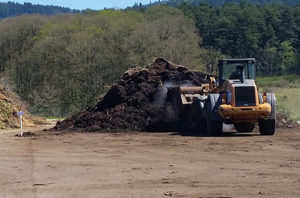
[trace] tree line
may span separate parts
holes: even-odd
[[[199,45],[203,48],[207,49],[206,54],[202,58],[215,67],[215,57],[222,55],[228,57],[255,57],[258,61],[258,73],[261,75],[282,75],[292,73],[300,73],[300,15],[300,0],[219,0],[170,0],[168,1],[162,1],[153,3],[154,5],[158,3],[170,6],[174,6],[182,10],[187,17],[193,20],[198,30],[198,34],[203,38],[203,42]],[[136,4],[132,9],[143,13],[152,4],[144,6],[140,4]]]
[[[259,6],[243,2],[240,4],[225,4],[222,6],[212,6],[208,4],[201,4],[197,6],[189,4],[183,4],[178,7],[190,18],[193,19],[198,30],[203,40],[202,47],[211,48],[231,57],[253,57],[258,60],[259,68],[259,74],[268,75],[282,75],[292,73],[300,73],[300,5],[294,6],[275,4]]]
[[[177,64],[185,65],[198,70],[216,72],[216,69],[211,70],[211,66],[215,68],[218,59],[224,57],[255,57],[259,63],[258,73],[265,75],[277,75],[299,72],[299,31],[300,13],[299,6],[291,6],[275,4],[260,6],[244,3],[239,4],[226,4],[222,6],[182,4],[176,8],[167,6],[154,6],[138,11],[130,10],[106,10],[54,16],[26,15],[0,20],[0,74],[30,106],[31,112],[39,115],[56,116],[64,116],[73,114],[94,104],[101,94],[105,93],[110,85],[117,81],[121,74],[129,67],[134,64],[146,65],[150,63],[157,57],[163,57]]]
[[[104,10],[87,14],[63,15],[50,17],[37,15],[26,15],[19,17],[3,19],[0,23],[0,71],[13,86],[16,91],[31,107],[31,112],[42,115],[55,116],[64,116],[73,114],[94,104],[102,93],[106,92],[109,86],[113,84],[127,68],[134,64],[146,65],[153,61],[155,57],[164,57],[178,64],[197,66],[202,65],[199,57],[202,52],[199,44],[201,40],[192,21],[184,16],[183,12],[176,8],[164,7],[152,7],[141,13],[132,11]]]
[[[255,5],[262,5],[277,4],[295,6],[295,5],[300,4],[300,0],[159,0],[157,1],[151,2],[148,4],[143,5],[142,3],[136,3],[132,6],[127,8],[128,9],[141,10],[139,11],[144,10],[151,6],[164,5],[175,7],[179,6],[183,4],[189,4],[195,6],[202,4],[208,4],[214,6],[221,6],[225,4],[234,4],[247,3]]]
[[[21,4],[13,2],[0,2],[0,19],[14,16],[18,16],[24,14],[37,14],[52,15],[66,13],[78,13],[81,11],[77,10],[74,10],[67,8],[56,6],[35,5],[28,3]]]
[[[188,3],[192,5],[198,5],[204,3],[216,6],[221,6],[225,4],[234,3],[234,4],[247,3],[258,5],[275,4],[283,4],[292,5],[292,6],[300,3],[300,0],[170,0],[163,2],[165,3],[172,6],[178,6],[184,3]]]

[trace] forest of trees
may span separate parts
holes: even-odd
[[[128,8],[128,9],[143,10],[147,9],[148,7],[160,5],[165,5],[175,7],[185,4],[194,5],[192,6],[203,4],[207,4],[215,6],[222,6],[222,5],[231,3],[234,4],[247,3],[255,5],[260,5],[277,4],[294,6],[295,5],[300,4],[300,0],[158,0],[150,3],[146,5],[144,5],[140,3],[134,3],[136,4]]]
[[[222,54],[227,57],[255,57],[258,61],[259,68],[258,73],[261,75],[282,75],[292,73],[300,73],[299,67],[300,59],[300,0],[290,0],[286,1],[278,0],[222,0],[170,0],[168,1],[161,1],[153,3],[154,5],[158,3],[177,7],[183,11],[185,15],[193,20],[203,41],[200,46],[206,48],[208,53],[204,55],[203,59],[210,60],[214,65],[215,61],[214,56],[218,57]],[[143,12],[148,7],[140,5],[131,8],[139,12]]]
[[[30,106],[30,111],[35,114],[51,116],[64,116],[73,114],[94,104],[98,99],[119,77],[127,68],[134,64],[146,65],[150,63],[157,57],[163,57],[177,64],[182,64],[194,69],[205,71],[208,65],[216,66],[217,60],[222,57],[255,57],[258,61],[258,74],[263,75],[279,75],[300,72],[300,50],[300,5],[293,6],[274,4],[261,6],[246,3],[217,6],[206,4],[193,5],[185,3],[176,7],[162,6],[153,6],[146,9],[108,10],[50,16],[42,15],[26,15],[0,20],[0,80],[11,86]]]
[[[259,67],[259,73],[265,75],[279,75],[293,73],[300,73],[300,9],[300,5],[293,6],[274,4],[261,6],[245,3],[240,4],[226,4],[220,7],[203,4],[196,6],[188,4],[182,4],[179,8],[190,18],[194,20],[196,25],[203,40],[202,46],[208,48],[212,48],[232,57],[255,57],[258,61]]]
[[[37,14],[52,15],[66,13],[76,13],[81,12],[78,10],[70,10],[72,9],[56,6],[55,6],[34,5],[30,3],[26,3],[22,4],[11,2],[0,2],[0,19],[14,16],[18,16],[24,14]]]
[[[108,86],[112,85],[127,68],[136,63],[143,65],[152,62],[155,57],[164,57],[178,64],[183,64],[191,66],[202,65],[198,57],[201,52],[199,45],[201,39],[197,34],[193,21],[185,17],[181,11],[175,8],[161,7],[152,7],[143,13],[106,10],[91,14],[63,15],[49,17],[37,15],[26,15],[21,17],[11,18],[0,21],[0,70],[21,97],[28,102],[33,113],[51,116],[63,116],[72,114],[92,105],[101,94],[105,92]]]
[[[300,0],[169,0],[164,2],[167,4],[173,6],[178,6],[184,3],[187,3],[193,5],[198,5],[202,3],[205,3],[216,6],[220,6],[225,4],[232,3],[236,4],[243,3],[249,3],[258,5],[275,4],[280,4],[295,5],[300,3]]]

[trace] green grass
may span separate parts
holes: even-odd
[[[55,119],[62,120],[66,118],[64,117],[47,117],[47,119]]]
[[[259,86],[265,88],[269,87],[274,88],[300,88],[300,75],[290,75],[286,76],[268,77],[258,77],[257,80]]]
[[[257,78],[258,87],[260,92],[273,92],[275,95],[277,99],[277,110],[286,114],[292,119],[295,120],[300,120],[300,75],[291,75],[289,76],[267,77],[261,77]]]
[[[278,110],[285,113],[291,118],[295,120],[300,120],[300,88],[289,88],[287,89],[275,89],[274,92],[277,99],[277,106]]]

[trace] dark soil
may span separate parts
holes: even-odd
[[[288,118],[289,117],[281,113],[277,113],[276,116],[276,128],[291,128],[298,127],[298,124],[292,120]]]

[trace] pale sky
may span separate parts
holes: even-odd
[[[24,0],[26,1],[20,0],[10,0],[13,2],[21,3],[23,4],[25,2],[29,2],[33,4],[50,5],[54,5],[71,8],[74,9],[80,9],[80,10],[88,8],[96,10],[99,10],[105,8],[126,8],[127,6],[131,6],[135,4],[136,3],[148,4],[151,0]],[[2,1],[0,0],[0,2],[8,2],[6,1]],[[152,0],[153,3],[156,0]]]

